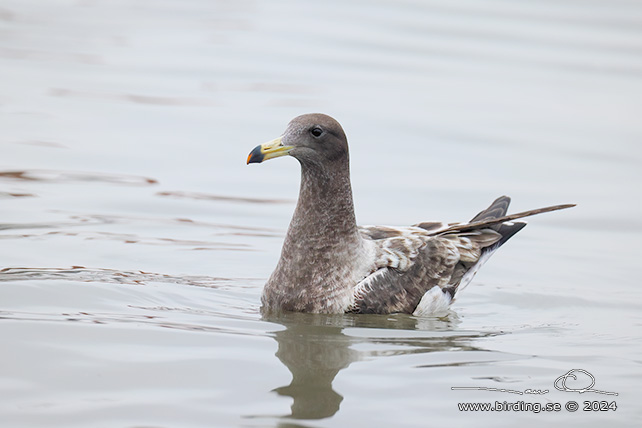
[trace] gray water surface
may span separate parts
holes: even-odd
[[[642,382],[642,291],[639,277],[642,230],[642,3],[627,1],[353,1],[212,1],[4,0],[0,6],[0,421],[2,427],[222,427],[469,426],[637,426],[642,415],[638,390]],[[289,157],[246,167],[246,156],[255,145],[279,136],[292,116],[315,111],[330,114],[341,122],[349,137],[355,205],[359,224],[408,225],[422,221],[467,221],[502,193],[513,196],[512,212],[561,203],[578,203],[577,208],[536,217],[485,266],[444,318],[291,314],[264,318],[259,311],[261,287],[274,268],[298,192],[299,166]],[[462,412],[458,402],[560,403],[561,411]],[[554,381],[574,368],[592,373],[596,389],[617,395],[556,391]],[[584,401],[616,402],[617,410],[582,411]],[[588,386],[586,376],[566,382],[570,390]],[[519,394],[488,389],[549,391],[544,394]],[[570,400],[580,404],[576,413],[565,409]],[[455,390],[451,387],[476,387],[482,390]]]

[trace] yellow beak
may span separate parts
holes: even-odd
[[[285,146],[282,144],[281,137],[280,137],[271,141],[258,146],[253,149],[248,156],[247,160],[247,164],[254,163],[260,163],[266,160],[287,155],[295,147],[291,146]]]

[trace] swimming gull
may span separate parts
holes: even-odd
[[[331,117],[321,114],[305,114],[292,120],[281,137],[253,149],[246,160],[248,164],[288,155],[297,159],[301,166],[301,181],[298,202],[286,235],[279,262],[265,285],[262,296],[263,309],[269,312],[288,311],[319,313],[406,313],[422,316],[444,313],[490,255],[525,226],[525,222],[513,222],[519,218],[575,206],[570,204],[547,207],[506,216],[510,198],[503,195],[466,223],[452,224],[425,222],[408,227],[356,226],[349,172],[349,157],[347,139],[341,125]]]

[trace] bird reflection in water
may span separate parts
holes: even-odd
[[[386,315],[332,315],[299,313],[263,314],[263,320],[283,325],[285,329],[273,333],[278,345],[276,355],[292,374],[292,380],[289,385],[273,389],[277,394],[292,398],[291,414],[283,418],[316,420],[330,417],[337,413],[344,397],[333,389],[333,382],[338,373],[356,361],[388,356],[425,353],[450,350],[477,350],[469,344],[480,337],[479,333],[457,331],[456,327],[460,322],[456,314],[451,311],[447,316],[439,318],[418,318],[404,314]],[[395,335],[395,330],[419,331],[415,337]],[[355,349],[355,345],[370,344],[367,351]]]

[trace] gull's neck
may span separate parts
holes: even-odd
[[[308,255],[319,253],[325,258],[330,255],[326,252],[336,249],[360,244],[361,238],[357,228],[347,159],[344,165],[332,165],[337,168],[319,168],[315,165],[302,165],[301,184],[298,202],[284,242],[284,251],[290,249],[294,250],[303,249]]]

